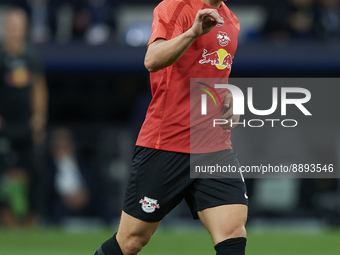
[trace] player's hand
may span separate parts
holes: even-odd
[[[224,22],[222,17],[221,17],[216,9],[202,9],[204,10],[199,10],[197,14],[194,22],[191,28],[190,28],[196,38],[211,31],[215,25],[219,24],[223,24]]]
[[[219,125],[224,129],[222,130],[226,130],[228,129],[230,130],[236,127],[238,125],[234,123],[239,122],[240,118],[240,115],[234,115],[233,112],[233,96],[230,90],[227,91],[229,91],[223,102],[223,105],[225,110],[224,114],[219,118],[228,120],[228,123]],[[231,121],[233,124],[231,126]]]

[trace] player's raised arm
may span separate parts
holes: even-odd
[[[146,54],[144,63],[146,68],[151,72],[155,72],[167,67],[173,64],[179,59],[198,37],[211,31],[213,27],[217,24],[223,24],[223,20],[215,9],[204,9],[199,11],[191,28],[179,36],[169,40],[159,39],[150,44]]]

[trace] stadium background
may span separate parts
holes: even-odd
[[[13,4],[23,7],[29,14],[31,26],[29,39],[39,51],[44,64],[50,94],[48,137],[45,147],[36,149],[37,165],[41,174],[41,184],[39,195],[39,223],[31,229],[19,226],[13,230],[0,226],[0,254],[92,254],[101,243],[116,228],[135,140],[142,122],[150,97],[148,73],[142,64],[150,31],[153,9],[159,1],[131,1],[97,0],[51,1],[0,0],[0,28],[8,6]],[[289,77],[338,78],[340,67],[340,3],[336,0],[279,0],[235,1],[229,0],[228,5],[237,15],[241,24],[239,46],[234,60],[232,78],[258,78]],[[250,197],[248,254],[338,254],[340,249],[340,234],[338,230],[340,222],[340,179],[281,179],[252,179],[247,182]],[[312,94],[310,106],[320,110],[318,117],[309,122],[310,128],[280,135],[279,130],[269,136],[262,131],[249,134],[249,130],[239,128],[233,131],[233,142],[241,163],[265,162],[277,156],[276,164],[288,162],[303,163],[302,159],[324,164],[329,163],[337,164],[340,160],[339,111],[337,105],[340,87],[324,84],[324,92],[318,87],[319,94]],[[61,214],[54,200],[56,191],[49,191],[46,179],[49,169],[45,162],[45,155],[49,154],[51,146],[51,134],[59,127],[66,128],[73,133],[78,159],[92,178],[88,187],[94,197],[99,197],[91,207],[77,212],[68,212]],[[151,243],[142,254],[213,254],[211,240],[199,222],[193,222],[186,206],[182,204],[164,220]],[[259,95],[254,103],[268,100],[265,96]]]

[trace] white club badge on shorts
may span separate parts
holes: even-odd
[[[158,203],[157,205],[158,200],[152,199],[145,196],[143,200],[142,198],[139,202],[141,205],[142,203],[142,210],[147,213],[153,213],[157,207],[158,210],[160,207]]]

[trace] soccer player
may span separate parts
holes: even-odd
[[[228,123],[219,128],[212,134],[207,134],[208,138],[202,137],[203,144],[193,150],[190,146],[190,78],[228,78],[237,45],[237,39],[240,29],[238,19],[221,0],[164,0],[155,8],[151,37],[145,59],[145,66],[150,72],[151,89],[153,97],[148,109],[146,118],[139,134],[132,165],[132,170],[127,188],[119,229],[115,235],[100,246],[94,255],[128,255],[137,254],[148,242],[163,218],[168,213],[185,198],[195,220],[199,218],[211,234],[217,255],[245,255],[246,237],[245,224],[247,216],[247,195],[243,178],[190,178],[190,155],[197,152],[199,157],[212,156],[214,164],[239,166],[236,154],[232,150],[230,140],[230,130],[234,127]],[[230,118],[236,123],[240,116],[231,115],[230,108],[221,118]],[[232,104],[232,98],[226,96],[225,104]]]

